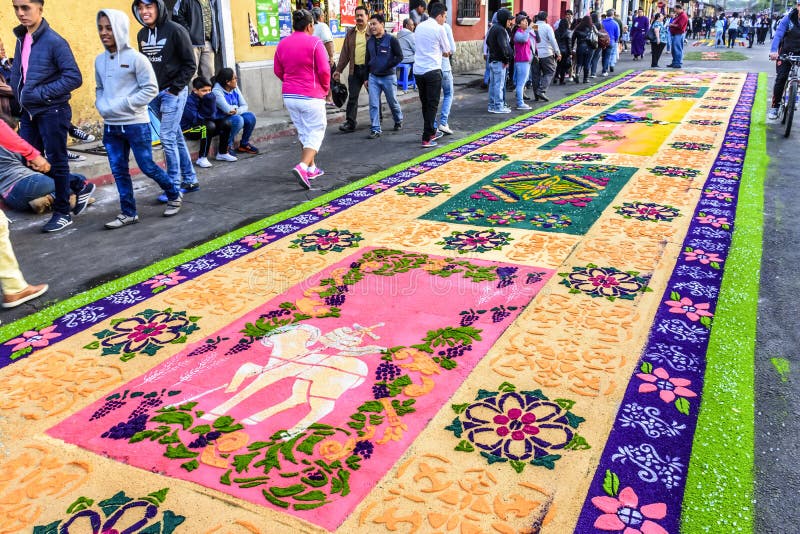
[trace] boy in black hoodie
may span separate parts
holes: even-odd
[[[197,69],[193,48],[187,31],[180,25],[170,20],[163,0],[134,0],[132,7],[133,14],[144,27],[137,33],[138,49],[148,58],[155,72],[159,88],[159,93],[150,105],[151,110],[161,119],[160,136],[167,164],[167,172],[173,182],[187,192],[196,191],[199,187],[188,149],[183,136],[180,123],[188,94],[187,86]]]

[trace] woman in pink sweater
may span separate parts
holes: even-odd
[[[315,165],[315,157],[319,150],[323,140],[327,124],[325,101],[330,85],[330,68],[325,47],[321,40],[313,35],[313,17],[310,11],[304,9],[293,12],[293,34],[279,43],[274,58],[274,73],[283,82],[282,91],[284,103],[297,130],[302,147],[301,162],[294,167],[293,172],[303,187],[310,190],[310,180],[323,175],[324,171]]]

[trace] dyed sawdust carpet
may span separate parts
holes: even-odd
[[[600,87],[413,161],[165,262],[0,331],[0,531],[5,533],[394,532],[615,532],[657,534],[685,531],[740,532],[749,529],[752,403],[748,401],[747,354],[752,355],[753,305],[759,234],[760,162],[753,162],[747,144],[764,142],[750,117],[759,80],[745,73],[647,73],[623,75]]]
[[[690,51],[685,54],[684,59],[694,61],[740,61],[747,60],[748,56],[739,52],[730,51],[712,52],[700,52]]]

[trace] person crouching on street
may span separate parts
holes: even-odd
[[[213,166],[208,160],[208,155],[212,139],[219,134],[218,155],[227,154],[231,130],[230,122],[225,120],[215,120],[217,113],[216,98],[212,91],[212,83],[204,77],[200,76],[192,80],[192,91],[189,95],[182,116],[181,127],[185,137],[191,140],[201,140],[196,165],[202,168],[209,168]]]
[[[153,162],[148,105],[159,93],[154,70],[146,57],[129,46],[129,18],[124,12],[106,8],[97,13],[97,26],[100,39],[106,50],[95,59],[96,107],[104,121],[103,132],[103,141],[120,198],[121,212],[114,220],[104,224],[107,229],[116,229],[139,222],[134,197],[129,165],[129,157],[132,149],[138,167],[162,188],[167,198],[167,206],[162,215],[169,217],[178,214],[182,205],[182,196],[177,185],[164,170]]]
[[[232,156],[234,152],[234,143],[236,135],[241,131],[242,136],[235,152],[253,154],[258,154],[259,150],[249,142],[256,125],[256,116],[248,110],[247,102],[238,87],[238,79],[231,68],[222,68],[216,75],[212,81],[216,82],[212,91],[216,98],[217,108],[219,114],[230,122],[231,130],[229,141],[228,154]],[[217,159],[224,153],[220,149]]]
[[[293,26],[293,33],[288,37],[280,41],[276,49],[274,60],[274,73],[282,82],[282,92],[284,104],[297,131],[302,147],[301,160],[292,171],[303,188],[310,189],[310,181],[323,175],[324,171],[316,166],[315,158],[320,149],[326,131],[327,121],[325,99],[330,87],[331,73],[326,50],[321,40],[313,35],[313,15],[307,10],[303,9],[292,12]]]

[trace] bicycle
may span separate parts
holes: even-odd
[[[779,56],[779,60],[792,62],[792,64],[782,102],[779,111],[779,116],[785,128],[784,133],[784,137],[788,138],[790,134],[798,98],[800,82],[800,55],[783,54]]]

